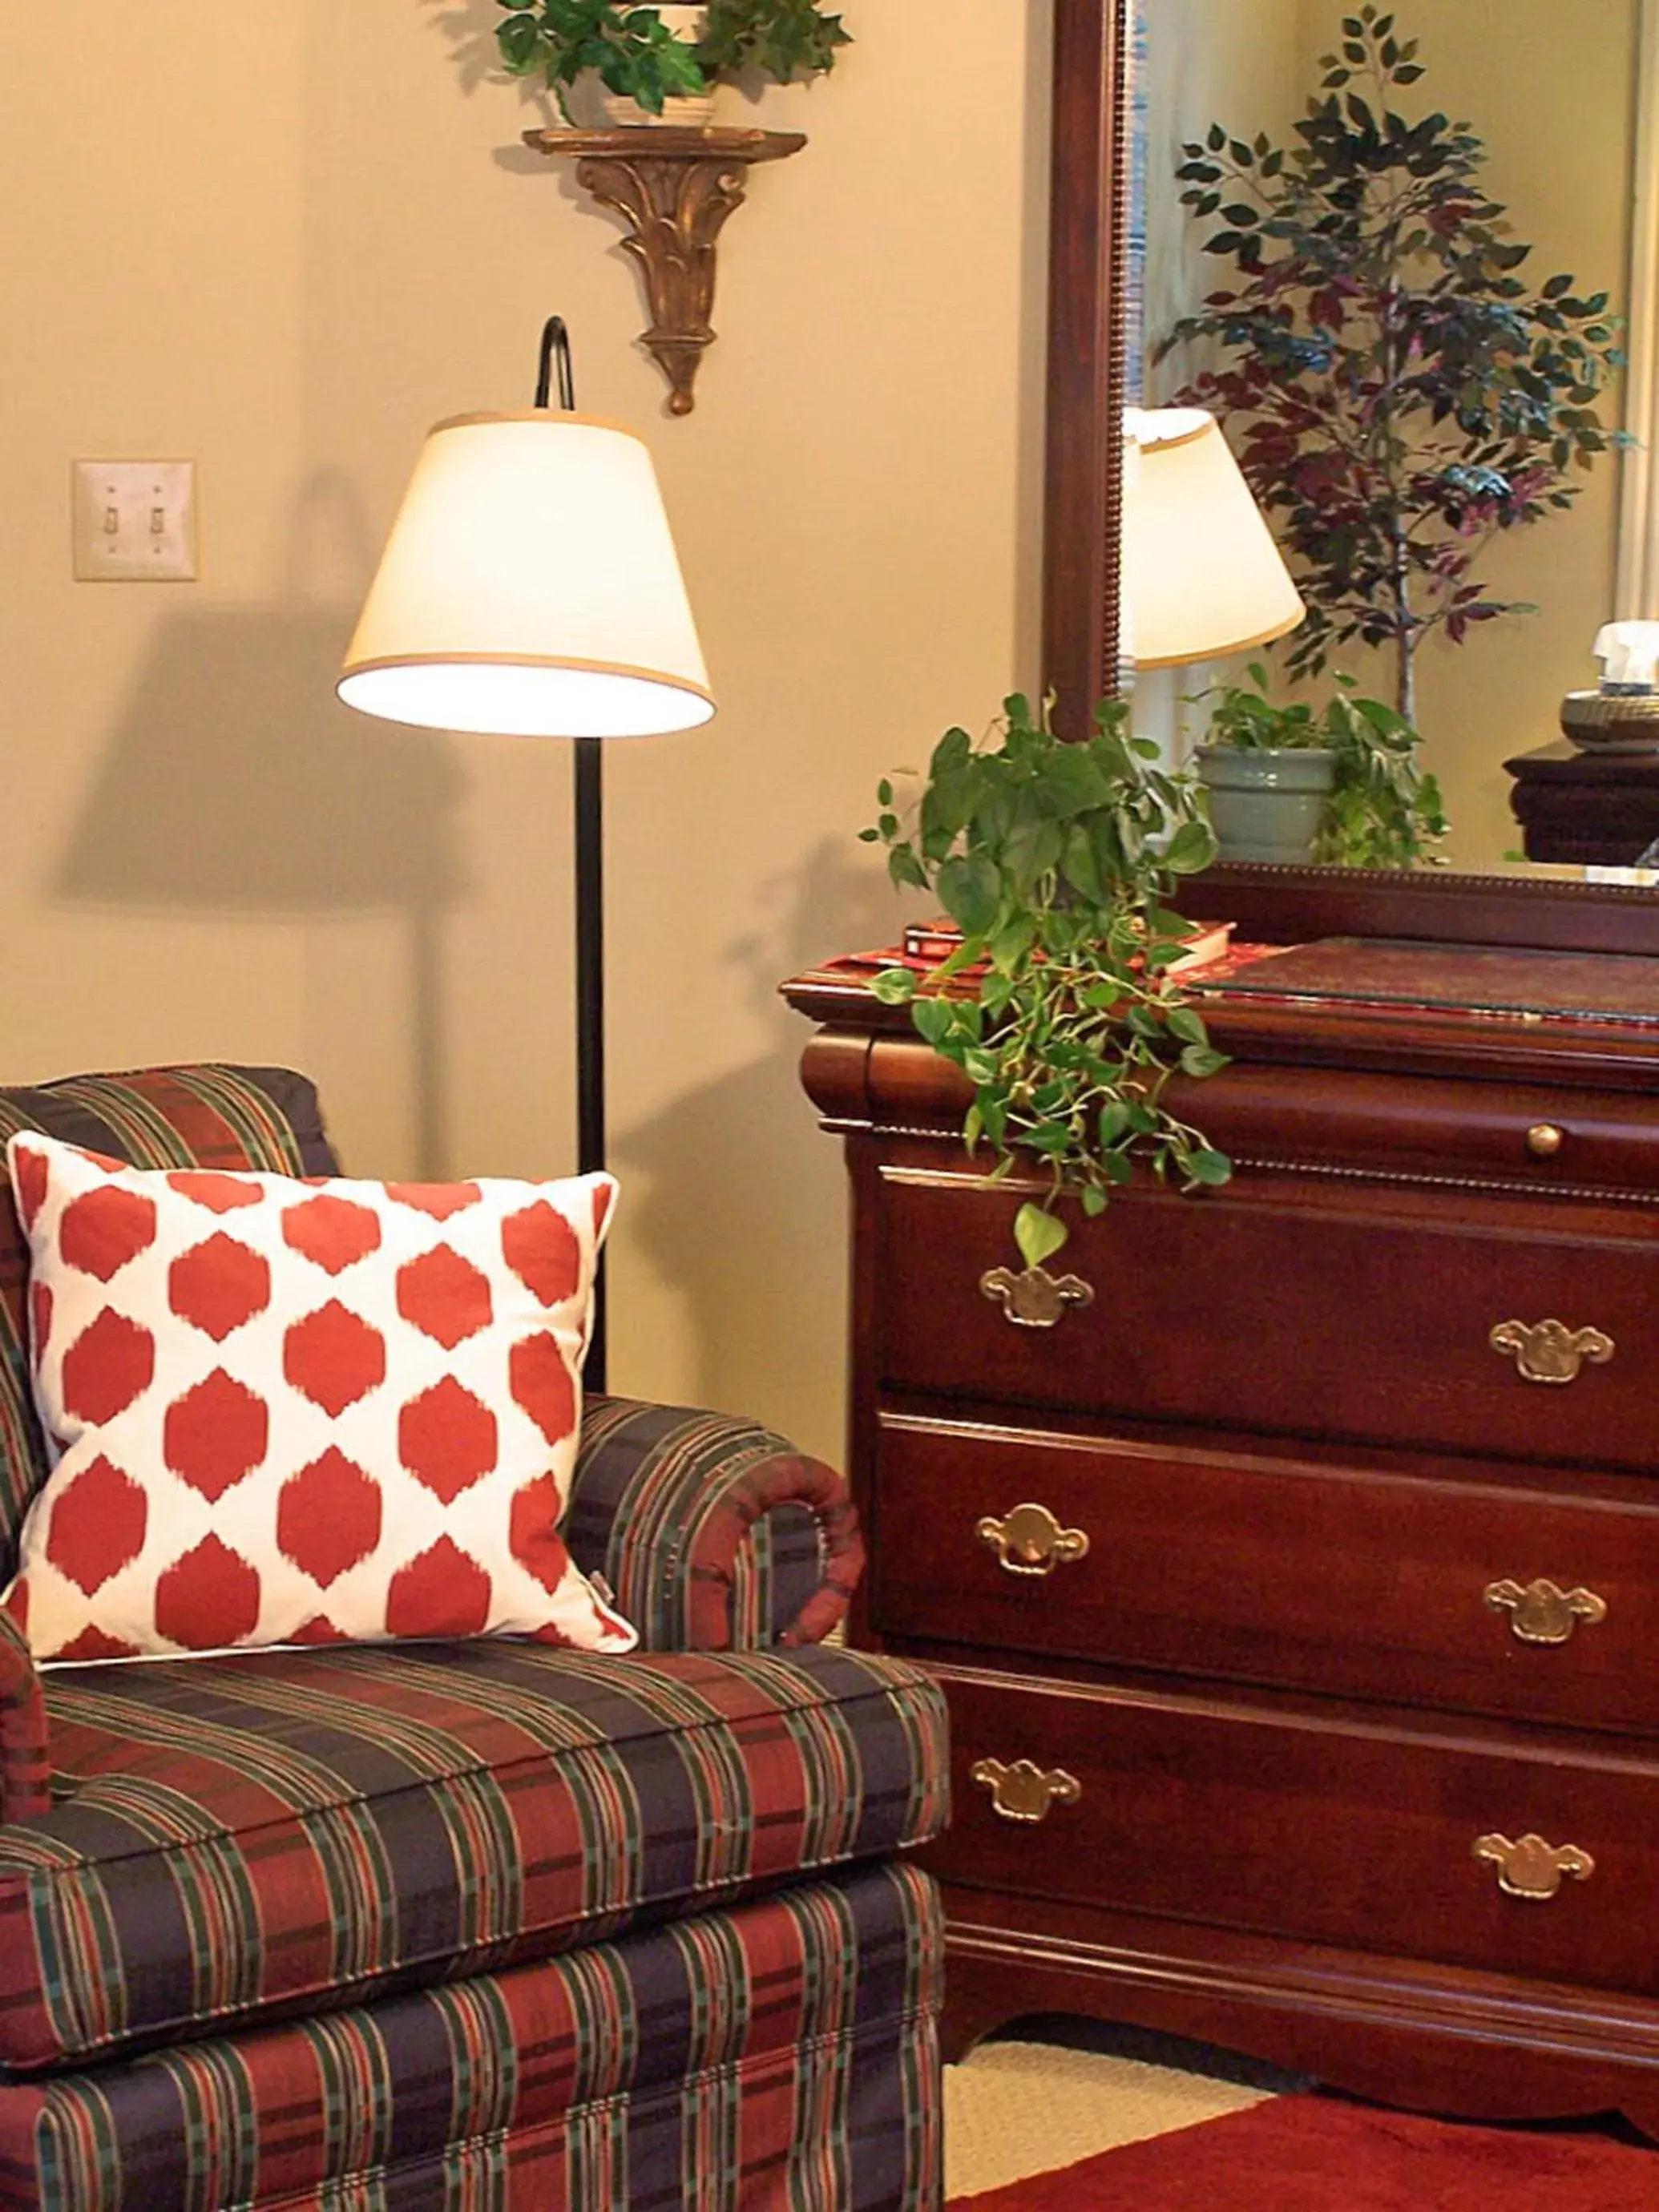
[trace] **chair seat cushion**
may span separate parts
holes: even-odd
[[[264,1653],[64,1671],[48,1684],[53,1758],[66,1796],[48,1814],[0,1829],[0,2064],[30,2071],[513,1965],[768,1889],[809,1872],[887,1854],[937,1834],[947,1814],[946,1725],[941,1692],[915,1668],[842,1650],[613,1658],[517,1643]]]

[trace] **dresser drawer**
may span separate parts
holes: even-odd
[[[1659,1765],[1510,1735],[1492,1741],[1400,1723],[1338,1722],[1299,1711],[1059,1686],[944,1669],[953,1734],[954,1825],[927,1856],[933,1871],[955,1884],[1170,1916],[1268,1936],[1347,1945],[1496,1971],[1650,1992],[1659,1986]]]
[[[1493,1457],[1651,1468],[1654,1459],[1651,1376],[1659,1363],[1659,1222],[1633,1210],[1628,1234],[1609,1208],[1595,1209],[1593,1230],[1580,1210],[1559,1201],[1464,1201],[1461,1219],[1443,1219],[1420,1194],[1416,1204],[1278,1202],[1245,1188],[1196,1199],[1138,1191],[1120,1195],[1099,1220],[1080,1223],[1050,1269],[1073,1302],[1051,1325],[1021,1325],[1012,1221],[1024,1194],[980,1177],[884,1169],[877,1285],[878,1382],[925,1391],[1272,1432],[1476,1452]],[[1548,1343],[1526,1334],[1548,1321],[1573,1334],[1591,1330],[1602,1363],[1585,1358],[1566,1384],[1524,1380],[1520,1364],[1548,1364]],[[1516,1350],[1494,1349],[1492,1330],[1509,1325]]]
[[[1202,1084],[1176,1078],[1165,1096],[1173,1112],[1201,1127],[1218,1148],[1239,1158],[1284,1166],[1340,1169],[1425,1181],[1451,1189],[1468,1181],[1546,1190],[1555,1188],[1659,1195],[1659,1101],[1638,1089],[1595,1091],[1554,1085],[1411,1077],[1323,1066],[1299,1066],[1240,1060]],[[877,1122],[902,1127],[937,1123],[942,1133],[959,1131],[973,1085],[917,1038],[881,1037],[858,1062],[853,1091],[829,1089],[826,1103],[868,1111]],[[818,1081],[850,1079],[819,1046]]]
[[[886,1416],[881,1420],[871,1625],[885,1636],[1177,1672],[1583,1727],[1659,1731],[1659,1507],[1490,1483],[1464,1483],[1119,1440],[1097,1441]]]
[[[1330,1166],[1431,1181],[1453,1189],[1467,1178],[1545,1189],[1558,1187],[1659,1194],[1659,1102],[1640,1092],[1401,1077],[1337,1068],[1271,1066],[1240,1063],[1203,1085],[1182,1085],[1170,1095],[1173,1110],[1202,1127],[1218,1146],[1238,1158],[1289,1165]]]

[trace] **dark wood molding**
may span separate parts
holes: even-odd
[[[749,168],[793,155],[806,144],[805,135],[749,129],[682,130],[666,126],[641,126],[601,131],[555,129],[526,131],[525,143],[550,157],[575,157],[578,180],[603,204],[620,215],[629,228],[623,244],[643,270],[653,322],[641,340],[662,367],[670,386],[669,412],[681,416],[693,410],[695,381],[704,353],[715,339],[711,316],[715,292],[717,240],[726,221],[746,197]]]
[[[1105,2017],[1250,2052],[1287,2069],[1342,2084],[1352,2094],[1491,2122],[1624,2112],[1644,2131],[1659,2136],[1659,2004],[1617,1992],[1552,1990],[1547,2004],[1523,1981],[1328,1948],[1291,1949],[1276,1942],[1121,1914],[1007,1899],[991,1892],[946,1887],[951,1987],[945,2057],[959,2060],[985,2035],[1027,2014],[1068,2012]]]
[[[1057,725],[1069,735],[1086,736],[1096,702],[1117,690],[1120,621],[1117,548],[1121,538],[1126,356],[1127,16],[1127,0],[1056,0],[1044,569],[1043,682],[1057,696]]]
[[[1196,917],[1234,920],[1241,937],[1262,942],[1294,943],[1328,935],[1357,935],[1549,950],[1653,956],[1659,951],[1659,893],[1640,887],[1563,881],[1544,874],[1481,875],[1433,871],[1354,870],[1245,864],[1218,866],[1182,884],[1176,902]]]

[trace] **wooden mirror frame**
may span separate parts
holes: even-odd
[[[1043,686],[1057,695],[1059,727],[1081,736],[1094,703],[1116,689],[1119,659],[1119,546],[1121,531],[1127,337],[1130,0],[1053,0],[1054,70],[1048,348],[1042,641]],[[1340,933],[1591,951],[1659,955],[1659,889],[1564,881],[1553,878],[1231,864],[1215,867],[1188,887],[1187,904],[1205,917],[1233,919],[1248,936],[1279,942]]]

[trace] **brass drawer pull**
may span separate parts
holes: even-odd
[[[1525,1142],[1528,1152],[1535,1158],[1547,1159],[1558,1157],[1565,1144],[1566,1133],[1559,1126],[1546,1121],[1531,1126],[1527,1132]]]
[[[977,1537],[997,1553],[999,1563],[1007,1572],[1024,1576],[1048,1576],[1057,1565],[1081,1560],[1089,1552],[1090,1539],[1084,1530],[1064,1528],[1048,1510],[1038,1504],[1026,1503],[1018,1506],[1003,1519],[986,1516],[976,1523]]]
[[[1559,1645],[1569,1642],[1580,1622],[1590,1626],[1606,1620],[1608,1608],[1605,1599],[1581,1586],[1565,1591],[1546,1577],[1538,1579],[1524,1587],[1508,1578],[1492,1583],[1484,1592],[1485,1603],[1493,1611],[1509,1613],[1510,1631],[1518,1640],[1533,1645]]]
[[[1570,1330],[1563,1322],[1552,1318],[1531,1326],[1512,1320],[1495,1325],[1488,1340],[1494,1351],[1514,1357],[1522,1378],[1534,1383],[1563,1385],[1575,1381],[1583,1364],[1604,1364],[1613,1358],[1616,1346],[1611,1338],[1595,1327]]]
[[[1536,1833],[1528,1833],[1514,1843],[1501,1834],[1491,1833],[1480,1838],[1472,1847],[1474,1858],[1498,1868],[1498,1887],[1508,1895],[1534,1901],[1547,1901],[1558,1894],[1565,1876],[1585,1881],[1595,1873],[1595,1863],[1590,1855],[1574,1845],[1552,1846]]]
[[[987,1272],[981,1279],[981,1295],[1001,1306],[1006,1319],[1016,1326],[1050,1329],[1059,1324],[1069,1307],[1088,1307],[1095,1295],[1092,1286],[1073,1273],[1055,1279],[1039,1265],[1018,1273],[1003,1266]]]
[[[1009,1765],[995,1759],[981,1759],[970,1769],[970,1780],[990,1791],[994,1812],[1000,1818],[1019,1824],[1037,1824],[1045,1819],[1054,1803],[1076,1803],[1081,1797],[1081,1785],[1074,1777],[1062,1770],[1042,1771],[1027,1759]]]

